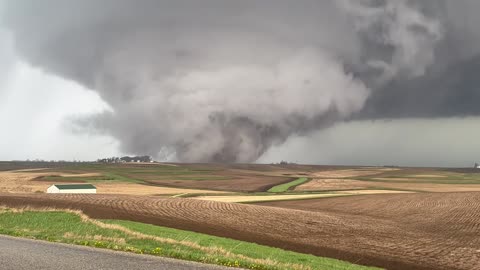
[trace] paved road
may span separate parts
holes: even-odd
[[[66,269],[77,270],[116,270],[120,269],[143,270],[161,269],[170,270],[199,269],[200,270],[226,270],[231,268],[220,267],[188,262],[184,261],[157,257],[144,255],[140,255],[79,246],[53,243],[4,236],[0,236],[0,269],[5,270],[29,270],[33,269],[42,270],[62,270]]]

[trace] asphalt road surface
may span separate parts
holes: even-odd
[[[87,247],[62,244],[3,236],[0,236],[0,269],[5,270],[27,270],[35,269],[62,270],[66,269],[77,270],[101,270],[117,270],[121,269],[136,270],[151,270],[155,269],[176,270],[192,269],[207,270],[225,270],[233,268],[220,267],[146,255],[142,255],[98,249]]]

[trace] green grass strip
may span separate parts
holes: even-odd
[[[273,187],[268,190],[268,192],[277,193],[285,192],[290,189],[294,187],[302,184],[308,181],[309,179],[305,177],[301,177],[293,181],[279,185]]]
[[[129,221],[109,220],[97,221],[77,213],[58,211],[16,211],[0,209],[0,234],[39,239],[55,242],[61,242],[129,252],[154,255],[213,264],[251,269],[278,270],[300,270],[315,269],[356,270],[379,269],[370,267],[361,266],[338,260],[293,252],[246,242],[157,226]]]

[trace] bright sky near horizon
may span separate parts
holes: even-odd
[[[68,122],[69,118],[100,112],[104,110],[109,110],[109,106],[101,100],[97,93],[84,88],[73,81],[69,81],[44,72],[25,63],[19,61],[12,65],[9,78],[3,82],[2,89],[0,93],[0,121],[3,127],[0,136],[0,160],[23,160],[27,159],[66,160],[95,160],[99,157],[118,155],[117,142],[113,137],[96,134],[85,134],[73,133],[69,127]]]

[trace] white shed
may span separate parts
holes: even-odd
[[[90,184],[54,184],[47,189],[47,193],[96,193],[96,187]]]

